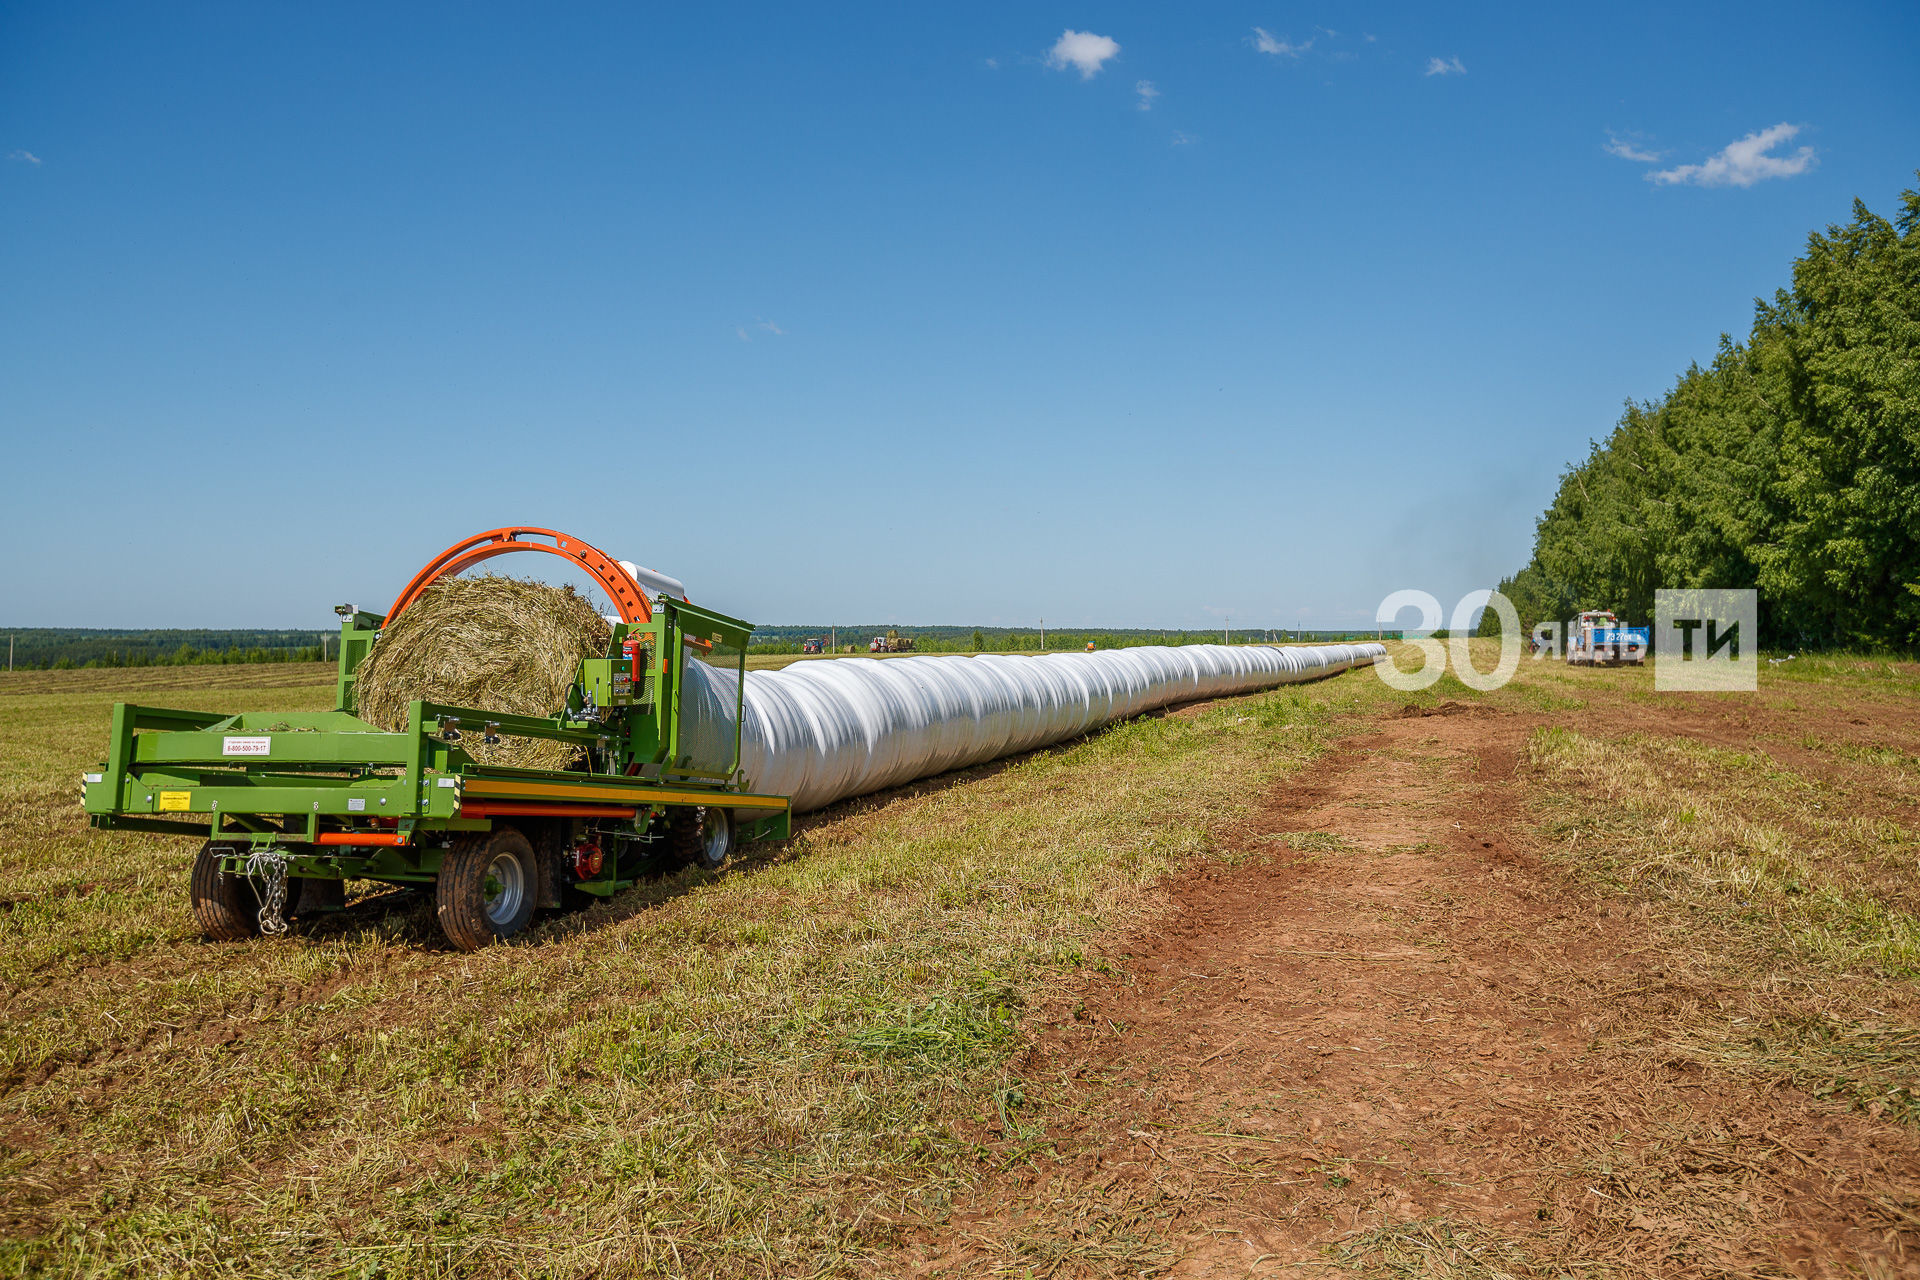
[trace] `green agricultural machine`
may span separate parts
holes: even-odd
[[[628,887],[641,877],[692,864],[717,870],[739,841],[788,835],[791,812],[786,797],[753,793],[740,787],[740,702],[751,625],[639,585],[660,580],[551,529],[493,529],[450,549],[421,571],[384,617],[343,605],[336,706],[330,712],[217,714],[119,704],[114,710],[109,758],[84,780],[84,806],[93,827],[201,837],[191,876],[192,911],[208,938],[225,941],[287,931],[287,921],[341,908],[348,878],[434,888],[439,923],[453,945],[469,951],[519,933],[538,909],[578,906]],[[542,550],[573,560],[606,589],[620,613],[606,655],[584,660],[564,711],[549,720],[413,701],[404,731],[388,732],[355,716],[354,675],[384,626],[437,578],[505,551]],[[685,702],[687,662],[736,667],[730,762],[692,752]],[[578,767],[566,770],[517,769],[479,763],[468,748],[508,736],[553,740],[577,747]]]

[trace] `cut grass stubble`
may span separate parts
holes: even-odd
[[[725,877],[690,872],[537,928],[525,944],[465,956],[427,950],[424,913],[359,916],[288,942],[212,948],[193,939],[183,906],[185,863],[167,842],[116,836],[139,869],[97,910],[52,868],[76,853],[99,858],[73,804],[7,876],[35,883],[36,919],[0,916],[0,941],[32,943],[33,964],[9,977],[5,1116],[6,1264],[83,1275],[284,1271],[405,1276],[675,1272],[754,1274],[842,1270],[892,1242],[899,1221],[936,1221],[975,1168],[957,1120],[991,1120],[1020,1009],[1048,981],[1082,963],[1091,938],[1153,911],[1150,883],[1196,855],[1270,782],[1307,762],[1330,736],[1328,702],[1355,689],[1338,681],[1228,701],[1195,714],[1143,719],[952,785],[829,811],[785,848],[752,852]],[[113,940],[105,953],[75,936],[76,912]]]
[[[1601,740],[1561,728],[1537,732],[1529,749],[1533,767],[1549,789],[1539,800],[1566,864],[1609,892],[1650,899],[1685,913],[1669,931],[1674,999],[1704,1005],[1696,1014],[1634,1036],[1674,1059],[1802,1090],[1920,1126],[1920,1004],[1914,989],[1920,974],[1920,876],[1913,833],[1898,822],[1856,814],[1846,789],[1786,770],[1762,754],[1643,734]],[[1746,992],[1740,999],[1700,996],[1701,991]],[[1898,770],[1899,760],[1868,763]]]

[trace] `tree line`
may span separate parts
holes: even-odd
[[[916,628],[897,627],[837,628],[833,636],[842,651],[852,644],[855,652],[866,653],[870,639],[892,630],[913,638],[915,653],[1026,652],[1084,650],[1091,643],[1098,649],[1223,643],[1223,631],[1129,629],[1119,630],[1047,629],[1043,636],[1038,630],[949,626]],[[1374,639],[1376,633],[1251,629],[1232,630],[1232,644],[1319,643]],[[828,639],[828,628],[779,627],[758,629],[749,651],[756,654],[798,654],[806,638]]]
[[[0,632],[0,644],[10,648],[13,669],[55,669],[317,662],[335,656],[338,648],[329,633],[316,631],[206,630],[129,630],[50,628],[23,628]]]
[[[1537,521],[1533,558],[1499,588],[1515,602],[1523,627],[1604,607],[1633,622],[1650,622],[1656,588],[1746,588],[1758,590],[1762,643],[1775,646],[1912,650],[1920,646],[1920,191],[1907,190],[1893,221],[1877,216],[1856,199],[1851,222],[1811,234],[1805,252],[1792,265],[1791,286],[1756,302],[1753,326],[1743,342],[1724,334],[1711,365],[1690,367],[1663,398],[1627,406],[1611,434],[1564,474],[1553,502]],[[1498,617],[1488,609],[1481,632],[1498,634]]]
[[[338,658],[338,643],[330,632],[312,631],[121,630],[56,628],[0,629],[0,644],[11,644],[13,670],[320,662]],[[893,629],[915,638],[915,652],[949,653],[1042,651],[1042,633],[1004,628],[941,626]],[[1089,642],[1101,649],[1154,645],[1221,643],[1221,632],[1133,630],[1049,630],[1044,634],[1045,651],[1084,650]],[[756,654],[798,654],[804,638],[829,636],[829,628],[778,626],[758,629],[749,651]],[[1375,638],[1373,632],[1234,630],[1233,643],[1318,643]],[[871,637],[886,634],[888,626],[836,628],[837,642],[863,654]]]

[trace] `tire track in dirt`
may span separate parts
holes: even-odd
[[[1597,1267],[1660,1275],[1899,1273],[1915,1262],[1920,1146],[1912,1132],[1782,1089],[1768,1089],[1621,1048],[1622,1035],[1668,986],[1654,930],[1618,903],[1581,894],[1537,858],[1524,805],[1525,740],[1546,718],[1454,704],[1455,713],[1384,719],[1275,792],[1236,843],[1246,862],[1206,866],[1169,887],[1170,913],[1119,948],[1125,973],[1091,979],[1036,1013],[1017,1071],[1034,1115],[976,1134],[994,1158],[979,1196],[902,1259],[921,1274],[1153,1272],[1193,1277],[1349,1273],[1334,1260],[1457,1259],[1464,1247],[1519,1274]]]

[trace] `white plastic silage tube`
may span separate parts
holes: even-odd
[[[883,659],[845,658],[797,662],[779,670],[747,673],[740,764],[747,789],[790,797],[795,812],[1073,738],[1106,724],[1179,702],[1254,691],[1316,678],[1370,662],[1385,649],[1377,642],[1318,646],[1214,646],[1146,647],[1035,656],[920,655]],[[682,704],[682,758],[693,767],[724,768],[731,754],[736,674],[688,657]]]

